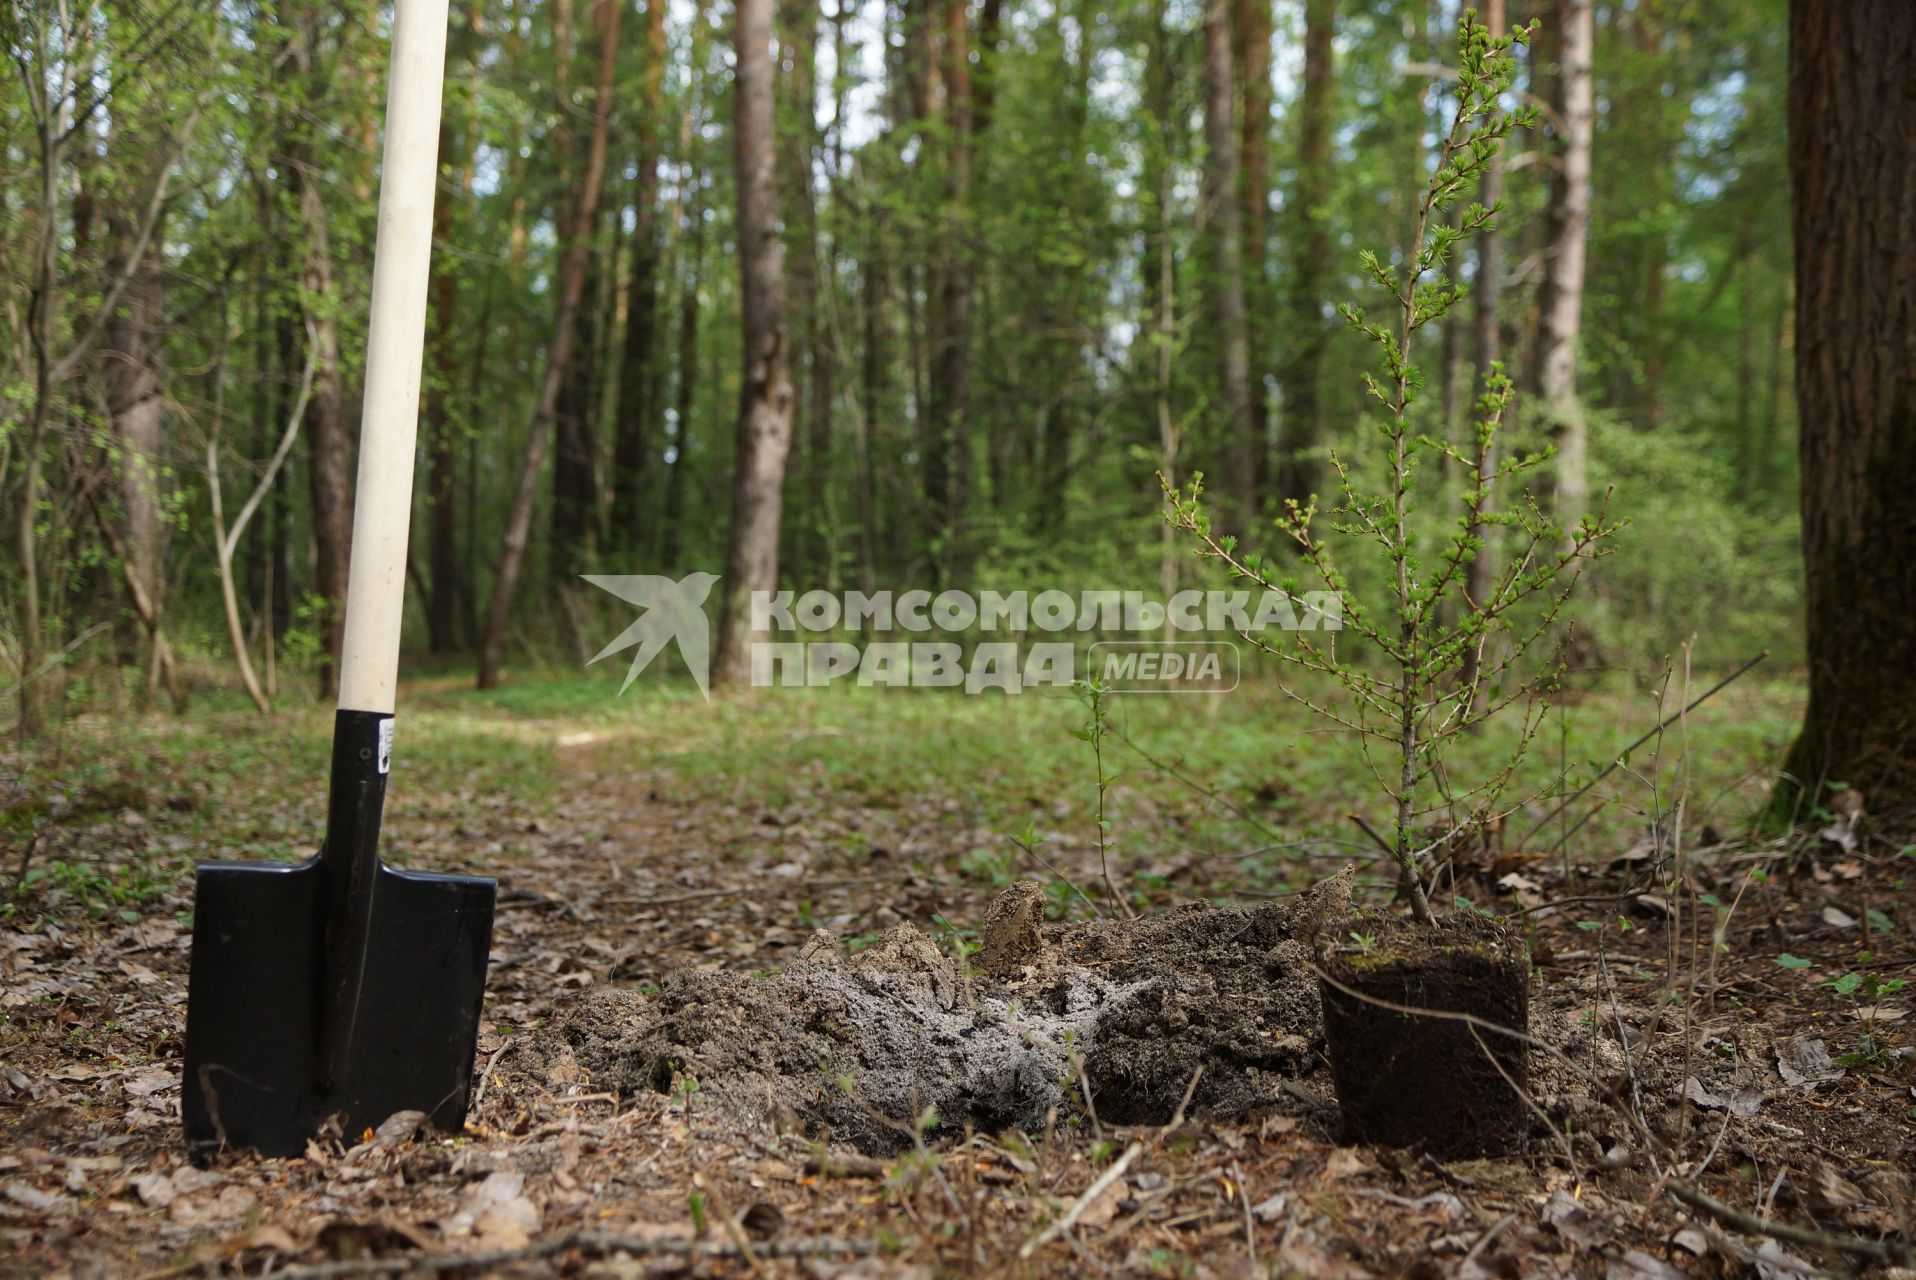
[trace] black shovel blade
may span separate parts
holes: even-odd
[[[323,1088],[321,1025],[325,1010],[323,869],[318,858],[300,864],[204,863],[198,869],[183,1086],[183,1122],[189,1149],[200,1153],[226,1146],[255,1148],[267,1155],[298,1155],[328,1117],[343,1114],[349,1142],[402,1109],[423,1111],[442,1132],[463,1127],[471,1082],[495,902],[495,881],[486,878],[403,872],[379,863],[374,873],[365,957],[348,1070]]]

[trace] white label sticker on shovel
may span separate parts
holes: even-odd
[[[378,733],[378,756],[377,763],[379,773],[383,775],[389,772],[392,750],[395,720],[390,717],[379,722]]]

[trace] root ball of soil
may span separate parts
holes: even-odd
[[[1346,1140],[1396,1147],[1418,1146],[1446,1158],[1499,1154],[1520,1140],[1526,1129],[1527,1042],[1495,1028],[1528,1032],[1529,954],[1522,938],[1498,922],[1471,915],[1451,916],[1427,927],[1393,916],[1371,915],[1344,920],[1319,955],[1324,1031]],[[1416,1016],[1406,1008],[1466,1017]]]

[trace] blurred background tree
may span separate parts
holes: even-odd
[[[778,6],[770,46],[783,357],[791,369],[791,448],[771,573],[792,587],[1025,586],[1142,587],[1204,570],[1162,558],[1155,470],[1206,471],[1250,543],[1273,547],[1280,500],[1321,488],[1328,449],[1359,431],[1365,351],[1333,318],[1335,302],[1377,303],[1354,248],[1403,242],[1451,79],[1452,0],[827,0]],[[0,501],[11,533],[0,556],[10,703],[28,728],[87,692],[75,664],[95,661],[143,697],[183,657],[198,684],[237,690],[215,564],[206,447],[215,441],[230,512],[250,493],[300,403],[299,441],[234,553],[240,615],[273,698],[324,686],[336,638],[375,185],[385,13],[368,0],[265,0],[221,6],[42,1],[10,10],[0,213]],[[740,194],[731,164],[738,104],[731,4],[624,0],[627,38],[582,0],[464,0],[454,6],[413,576],[417,661],[469,661],[492,599],[494,667],[590,656],[604,637],[578,572],[680,574],[724,565],[732,518],[744,345],[764,329],[741,306]],[[1499,354],[1519,377],[1518,437],[1564,444],[1544,496],[1567,504],[1617,485],[1628,526],[1590,585],[1575,666],[1652,668],[1694,632],[1698,665],[1727,664],[1764,645],[1801,655],[1786,0],[1503,0],[1504,23],[1542,22],[1510,97],[1545,109],[1495,175],[1506,209],[1496,237],[1453,269],[1475,296],[1444,321],[1420,430],[1457,434],[1480,366]]]

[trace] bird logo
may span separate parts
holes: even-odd
[[[586,581],[643,610],[640,617],[588,662],[588,666],[633,645],[638,646],[620,690],[621,695],[668,642],[675,642],[681,656],[702,694],[709,700],[710,645],[709,624],[703,605],[720,576],[696,571],[678,580],[656,575],[581,575]]]

